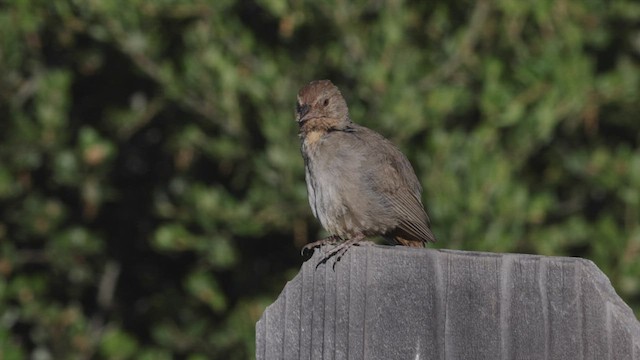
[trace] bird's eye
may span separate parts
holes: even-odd
[[[324,106],[326,107],[329,103],[329,98],[328,98],[324,100],[323,105]]]
[[[297,102],[296,105],[296,113],[300,113],[301,109],[301,105],[300,102]]]

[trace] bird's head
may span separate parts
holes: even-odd
[[[348,108],[345,100],[337,87],[328,80],[317,80],[309,83],[300,90],[297,97],[296,112],[296,119],[301,130],[304,128],[331,128],[340,129],[346,127],[350,124],[348,113]]]

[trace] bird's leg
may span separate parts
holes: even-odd
[[[341,237],[337,235],[331,235],[331,236],[312,242],[306,245],[302,248],[301,253],[303,255],[309,251],[313,252],[316,248],[319,248],[325,245],[334,245],[337,243],[342,241]]]
[[[336,261],[333,266],[335,270],[335,265],[341,258],[351,246],[358,246],[363,243],[371,243],[369,242],[361,242],[366,237],[364,234],[360,233],[349,239],[343,242],[341,242],[329,251],[325,256],[322,261],[319,262],[316,267],[327,262],[331,258],[335,256],[336,257]]]
[[[328,257],[336,256],[336,260],[333,266],[334,270],[336,264],[342,257],[351,246],[359,246],[366,236],[361,233],[338,245],[329,252]]]

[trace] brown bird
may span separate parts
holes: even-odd
[[[328,258],[340,252],[338,259],[350,246],[358,243],[367,237],[380,235],[400,245],[415,247],[423,247],[425,243],[437,240],[430,228],[430,220],[424,209],[421,199],[422,188],[408,160],[395,145],[374,131],[354,123],[350,119],[346,102],[338,88],[327,79],[310,82],[300,90],[297,97],[296,112],[302,155],[304,159],[309,202],[314,215],[332,236],[309,244],[302,251],[309,250],[327,244],[341,244],[329,253]]]

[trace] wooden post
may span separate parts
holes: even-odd
[[[382,360],[405,359],[619,359],[640,360],[640,324],[631,310],[617,295],[606,276],[590,261],[578,258],[551,257],[516,254],[501,254],[379,246],[351,247],[334,268],[334,260],[318,265],[323,256],[318,250],[311,259],[304,263],[299,274],[287,284],[277,300],[267,308],[256,326],[256,359],[261,360],[286,359],[378,359]]]

